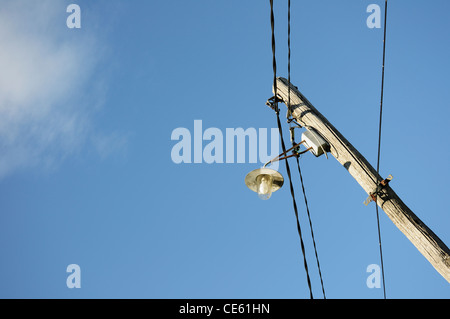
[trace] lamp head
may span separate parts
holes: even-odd
[[[257,193],[259,198],[263,200],[266,200],[270,198],[272,193],[276,191],[281,188],[284,182],[282,175],[278,172],[272,169],[265,168],[261,168],[251,171],[245,178],[245,183],[249,189]]]

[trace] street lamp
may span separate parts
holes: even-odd
[[[281,188],[284,182],[282,175],[278,171],[271,169],[265,168],[261,168],[251,171],[245,178],[245,183],[249,189],[257,193],[259,198],[263,200],[266,200],[270,198],[273,192],[274,192]]]

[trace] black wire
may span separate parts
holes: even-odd
[[[385,0],[385,8],[384,27],[383,50],[382,74],[381,91],[380,109],[379,120],[378,143],[377,168],[377,174],[379,175],[381,147],[382,120],[383,105],[384,91],[384,84],[385,62],[386,40],[387,13],[387,0]],[[377,223],[379,242],[380,256],[382,276],[383,285],[384,299],[386,299],[385,279],[384,272],[384,266],[382,248],[381,233],[378,206],[375,202],[376,211]]]
[[[274,27],[275,29],[274,23],[275,23],[274,19],[273,0],[270,0],[271,14],[270,18],[271,20],[271,36],[272,52],[273,76],[274,99],[274,105],[275,111],[278,115],[279,111],[277,101],[277,89],[276,76],[277,72],[276,55],[275,40],[275,36]]]
[[[291,24],[290,26],[291,12],[290,8],[291,6],[291,2],[292,1],[288,0],[288,85],[289,83],[288,90],[288,115],[291,109],[290,90],[290,82],[291,84],[290,72],[291,66],[290,61],[291,53],[290,42]]]
[[[285,160],[286,167],[286,171],[288,176],[290,186],[290,190],[295,214],[297,223],[297,227],[303,256],[305,272],[307,277],[307,281],[310,293],[310,298],[313,299],[313,295],[307,262],[305,248],[303,240],[302,235],[299,219],[297,206],[295,198],[294,190],[291,177],[291,173],[288,161]],[[277,123],[280,136],[281,140],[282,149],[284,153],[286,153],[286,149],[284,141],[283,136],[282,128],[279,115],[279,111],[277,103],[277,94],[276,71],[276,66],[275,43],[274,18],[273,5],[273,0],[270,0],[271,16],[272,45],[274,81],[274,90],[275,98],[274,102],[277,119]]]
[[[299,160],[299,156],[296,156],[297,165],[301,183],[303,195],[310,227],[313,244],[319,273],[322,290],[324,298],[326,300],[326,296],[322,276],[320,264],[317,251],[314,235],[312,223],[307,198],[300,166]],[[291,87],[290,89],[291,77],[291,62],[290,64],[291,56],[291,43],[290,38],[291,40],[291,0],[288,0],[288,85],[289,83],[288,90],[288,115],[289,113],[291,104],[290,95]],[[292,142],[293,146],[296,144],[292,136]]]
[[[291,175],[289,164],[287,160],[285,160],[286,167],[286,171],[288,176],[290,187],[291,196],[292,196],[294,210],[296,218],[297,226],[303,257],[304,262],[304,266],[307,278],[307,281],[310,292],[310,298],[313,299],[313,295],[307,262],[305,248],[303,240],[302,235],[299,219],[298,211],[295,196]],[[284,142],[280,119],[279,117],[279,113],[277,113],[277,121],[279,132],[281,139],[282,148],[284,152],[286,148]]]
[[[324,299],[326,299],[326,296],[324,286],[319,259],[316,246],[315,240],[312,223],[307,198],[305,189],[301,170],[299,161],[299,157],[297,156],[296,158],[298,170],[300,178],[304,200],[306,208],[308,218],[310,227],[313,244],[317,263],[320,280]]]

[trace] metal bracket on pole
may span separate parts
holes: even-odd
[[[300,145],[304,144],[306,142],[304,141],[294,145],[290,148],[284,152],[267,162],[264,166],[264,168],[268,165],[274,162],[287,159],[294,156],[298,157],[299,156],[311,150],[312,148],[310,147],[305,150],[301,151],[300,150]],[[292,153],[291,155],[287,155],[288,151],[292,151]]]
[[[389,175],[388,177],[380,182],[379,183],[376,188],[373,192],[369,193],[369,197],[364,201],[364,205],[366,206],[373,201],[376,202],[376,198],[380,195],[382,189],[389,184],[389,182],[393,179],[392,175]]]
[[[283,99],[279,96],[273,96],[267,100],[266,105],[270,107],[270,108],[276,112],[279,112],[278,106],[278,102],[283,102]]]

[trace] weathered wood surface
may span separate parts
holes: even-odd
[[[314,128],[330,145],[330,152],[348,171],[368,194],[374,191],[378,182],[382,180],[375,170],[369,163],[339,132],[298,90],[298,89],[290,83],[291,93],[290,91],[291,108],[292,114],[299,124],[307,128]],[[408,208],[392,189],[389,185],[382,191],[383,195],[377,197],[377,203],[398,228],[414,245],[441,275],[450,283],[450,249]],[[281,77],[277,79],[277,93],[288,106],[288,90],[289,84],[287,80]]]

